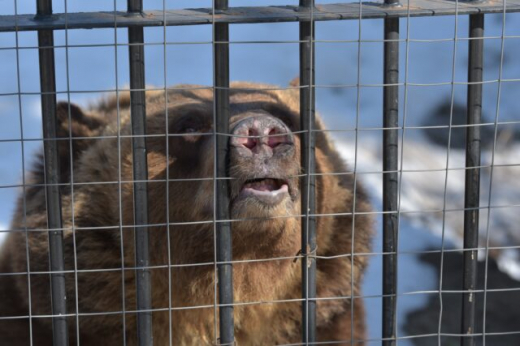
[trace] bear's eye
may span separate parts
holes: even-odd
[[[200,132],[199,130],[193,127],[189,127],[185,128],[180,132],[185,133],[195,133]]]

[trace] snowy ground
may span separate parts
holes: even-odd
[[[447,150],[424,140],[405,140],[400,191],[400,208],[399,261],[399,279],[398,318],[399,336],[407,336],[403,329],[406,314],[421,307],[431,295],[420,291],[439,290],[438,275],[434,269],[419,260],[421,254],[413,253],[428,250],[442,250],[442,234],[444,234],[444,250],[462,248],[463,222],[463,211],[456,211],[441,213],[443,209],[450,210],[464,208],[464,170],[449,170],[447,180],[445,167],[458,168],[464,167],[464,150],[451,150],[448,165]],[[488,232],[488,209],[483,209],[480,214],[480,233],[481,247],[485,246],[489,234],[489,246],[520,246],[518,230],[520,216],[518,212],[520,183],[517,179],[512,179],[520,170],[520,143],[513,143],[495,151],[494,164],[491,206],[490,219]],[[339,149],[351,167],[357,162],[358,179],[366,186],[371,193],[376,211],[381,211],[382,185],[381,162],[381,151],[380,138],[365,138],[358,146],[356,161],[354,143],[339,142]],[[517,280],[520,267],[517,248],[503,250],[497,250],[493,255],[497,261],[499,268]],[[381,294],[381,256],[374,256],[364,284],[364,294],[368,296]],[[367,299],[370,337],[377,338],[380,332],[381,299]],[[481,206],[487,206],[489,202],[490,169],[483,169],[481,180]],[[492,165],[492,150],[484,150],[481,165]],[[381,233],[373,247],[375,252],[382,252]],[[400,345],[412,345],[410,340],[402,340]],[[485,251],[479,251],[480,259],[484,259]],[[380,216],[378,230],[380,230]],[[511,206],[502,208],[498,206]]]
[[[416,226],[428,230],[440,238],[442,234],[458,248],[462,248],[464,198],[465,152],[461,149],[452,149],[448,155],[446,148],[434,145],[426,141],[404,139],[403,158],[400,193],[400,205],[401,217]],[[498,140],[495,153],[490,149],[483,149],[481,161],[481,187],[480,206],[484,208],[490,205],[491,209],[482,209],[480,213],[480,245],[484,247],[489,240],[489,247],[514,247],[506,249],[497,249],[498,266],[520,281],[520,272],[518,250],[513,248],[520,246],[520,234],[517,227],[520,222],[520,181],[514,178],[520,175],[520,142],[504,144]],[[381,146],[378,138],[370,138],[358,147],[358,174],[364,177],[375,199],[380,201],[382,197],[381,181],[382,175],[374,172],[381,171]],[[352,144],[340,144],[341,150],[345,155],[348,162],[354,162],[355,157]],[[482,259],[486,254],[482,250],[478,256]],[[446,213],[439,212],[446,209]]]
[[[447,149],[429,144],[420,129],[414,128],[405,132],[403,169],[417,171],[402,173],[401,204],[400,250],[408,253],[399,255],[399,294],[438,289],[438,279],[434,270],[419,260],[419,256],[410,252],[441,248],[441,233],[444,228],[446,248],[460,247],[461,211],[455,211],[444,214],[431,210],[460,209],[463,205],[463,170],[450,170],[447,182],[446,206],[444,207]],[[467,41],[467,17],[459,15],[455,61],[453,65],[454,43],[449,40],[455,33],[455,17],[415,18],[401,21],[401,37],[417,40],[401,46],[401,81],[418,84],[433,83],[438,85],[401,87],[400,125],[406,112],[406,127],[431,124],[430,114],[440,103],[451,100],[452,92],[456,104],[465,104],[465,85],[450,86],[453,66],[455,81],[466,81]],[[382,88],[375,86],[365,86],[358,89],[350,87],[321,87],[316,89],[317,106],[350,166],[355,165],[361,179],[369,189],[376,210],[381,210],[381,160],[381,138]],[[109,44],[128,42],[125,29],[98,29],[55,32],[55,44],[81,45],[104,44],[109,46],[56,48],[57,87],[59,91],[73,90],[72,94],[60,93],[57,98],[85,105],[101,95],[93,90],[113,90],[129,84],[127,46],[115,48]],[[366,20],[359,25],[358,21],[325,22],[316,24],[316,39],[336,42],[316,42],[316,83],[323,86],[360,84],[371,85],[382,83],[382,43],[373,40],[381,40],[384,23],[380,20]],[[296,23],[230,26],[231,41],[240,42],[231,45],[231,79],[269,83],[284,86],[298,74],[298,27]],[[211,28],[204,26],[168,28],[151,28],[144,29],[146,42],[158,44],[146,47],[146,84],[161,86],[182,83],[212,85]],[[7,229],[18,190],[11,186],[21,183],[22,164],[29,165],[33,154],[41,145],[41,116],[38,95],[25,94],[20,97],[0,95],[0,230]],[[37,38],[34,33],[20,33],[17,40],[22,50],[0,49],[0,94],[22,92],[39,92],[37,53]],[[501,84],[499,121],[520,121],[517,103],[520,88],[520,64],[514,62],[520,54],[520,16],[508,15],[506,19],[506,35],[518,35],[506,40],[503,77],[513,81]],[[509,145],[501,144],[494,162],[503,166],[494,168],[491,206],[520,206],[520,174],[520,149],[518,144]],[[489,229],[490,245],[520,245],[518,207],[492,208]],[[366,298],[370,338],[379,338],[381,334],[381,299],[374,296],[381,295],[381,256],[373,255],[364,284],[364,294],[373,298]],[[489,81],[498,79],[501,39],[487,39],[486,44],[484,78]],[[422,294],[410,294],[398,298],[399,337],[405,335],[403,324],[407,313],[424,305],[428,297]],[[484,87],[484,121],[493,122],[497,109],[498,83],[486,83]],[[113,2],[100,0],[84,1],[68,0],[68,12],[112,10]],[[512,275],[519,277],[516,249],[499,252],[499,264]],[[486,16],[486,36],[500,36],[502,31],[501,15]],[[483,169],[481,205],[488,206],[490,169]],[[462,151],[451,150],[448,168],[463,168],[464,158]],[[210,1],[177,0],[174,8],[210,6]],[[0,33],[0,47],[15,47],[17,37],[12,33]],[[34,13],[34,2],[18,1],[18,13]],[[13,1],[0,0],[0,14],[14,14]],[[481,238],[487,239],[487,209],[483,209],[480,221]],[[163,0],[145,1],[145,8],[162,9]],[[357,158],[354,142],[356,122],[359,128]],[[483,166],[492,163],[489,150],[483,156]],[[254,4],[284,4],[288,1],[258,1]],[[381,239],[379,234],[374,245],[374,251],[381,252]],[[24,159],[20,142],[3,141],[22,138],[22,129],[24,140]],[[64,12],[63,1],[54,3],[56,12]],[[244,43],[272,40],[294,43]],[[167,42],[190,42],[176,45],[163,45],[165,38]],[[126,2],[117,0],[118,9],[124,9]],[[231,5],[249,5],[242,1],[232,1]],[[18,87],[17,58],[21,82]],[[411,342],[404,340],[399,345],[409,346]],[[520,126],[503,124],[500,128]],[[359,37],[366,41],[358,45]],[[435,172],[416,172],[431,169]]]

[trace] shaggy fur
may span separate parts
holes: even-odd
[[[121,92],[118,106],[116,98],[105,99],[85,112],[76,106],[60,103],[58,109],[58,136],[66,139],[59,146],[61,183],[75,182],[61,187],[68,313],[81,315],[68,317],[71,345],[76,344],[78,326],[81,345],[121,345],[125,338],[127,345],[136,345],[136,307],[134,259],[133,207],[132,159],[129,113],[129,95]],[[167,345],[171,336],[174,345],[215,345],[215,288],[213,202],[213,141],[212,130],[213,90],[180,85],[191,90],[168,91],[166,101],[164,91],[147,92],[147,133],[155,136],[148,139],[149,208],[150,234],[152,293],[153,313],[154,345]],[[234,199],[244,180],[258,176],[257,167],[229,150],[231,216],[241,221],[232,222],[233,258],[239,261],[291,257],[267,261],[234,263],[234,298],[236,303],[256,303],[237,305],[234,310],[236,345],[267,345],[297,343],[301,338],[301,301],[269,303],[273,301],[297,299],[301,298],[301,261],[292,259],[300,250],[300,210],[299,181],[294,175],[300,174],[300,139],[294,134],[294,147],[277,169],[285,172],[291,184],[290,197],[275,207],[266,207],[253,200],[239,201]],[[369,253],[373,222],[366,213],[370,208],[361,186],[354,186],[354,175],[348,171],[325,132],[316,132],[317,173],[347,173],[339,175],[317,175],[317,213],[325,215],[317,218],[317,255],[330,258],[317,258],[317,296],[336,299],[319,300],[317,310],[317,333],[319,341],[358,340],[365,338],[364,309],[362,299],[350,300],[350,295],[359,296],[362,276],[368,259],[363,255],[348,256],[352,253]],[[31,327],[34,345],[51,345],[51,309],[45,191],[41,186],[45,179],[40,162],[26,178],[28,186],[18,202],[18,207],[11,226],[16,232],[10,233],[0,253],[0,272],[14,274],[0,276],[0,336],[2,345],[28,345]],[[249,114],[267,114],[279,118],[294,132],[299,130],[299,89],[249,91],[273,86],[245,83],[233,83],[230,95],[231,126]],[[7,320],[1,317],[29,315],[28,297],[31,297],[31,325],[27,318]],[[201,181],[164,181],[168,179],[209,178]],[[352,215],[354,199],[357,214],[353,222]],[[118,138],[118,110],[122,137]],[[314,127],[324,129],[319,117]],[[180,135],[165,137],[166,127],[168,133]],[[172,308],[187,308],[168,311],[170,301]],[[345,213],[340,216],[326,216],[334,213]],[[169,262],[173,265],[169,273],[167,268]]]

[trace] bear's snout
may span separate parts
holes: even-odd
[[[281,120],[269,115],[261,114],[255,114],[242,119],[236,124],[232,130],[232,136],[230,140],[230,145],[236,149],[236,155],[244,157],[253,157],[257,158],[268,159],[274,156],[280,156],[289,154],[294,151],[294,137],[290,130]]]

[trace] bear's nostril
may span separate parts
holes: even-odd
[[[243,155],[270,155],[276,154],[284,152],[284,149],[276,148],[282,144],[293,144],[293,139],[289,129],[285,125],[282,121],[271,116],[259,115],[240,120],[234,127],[232,131],[233,137],[231,141],[232,146],[248,149],[249,153],[246,154],[246,151],[241,151]]]
[[[255,129],[249,128],[248,131],[247,137],[246,137],[244,142],[243,145],[249,149],[253,149],[256,145],[257,138],[254,137],[258,134],[255,133],[257,132],[253,130]]]
[[[285,138],[286,136],[275,128],[273,128],[269,131],[268,136],[268,138],[267,143],[269,147],[274,148],[281,144],[285,142]]]
[[[247,129],[243,129],[239,131],[235,132],[237,136],[233,138],[233,142],[237,145],[241,145],[251,150],[253,148],[256,146],[256,140],[257,142],[256,133],[253,128],[249,128]]]

